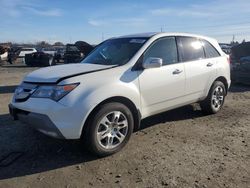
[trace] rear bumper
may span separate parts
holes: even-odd
[[[26,111],[16,108],[11,104],[9,104],[9,111],[11,116],[13,116],[14,120],[19,120],[22,122],[23,122],[33,128],[49,136],[60,139],[65,139],[65,138],[56,126],[50,119],[47,115],[31,112]]]

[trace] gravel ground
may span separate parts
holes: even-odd
[[[0,188],[16,187],[20,188],[33,187],[122,187],[187,187],[202,188],[229,187],[233,188],[242,187],[250,187],[250,86],[232,86],[226,100],[223,110],[216,115],[204,116],[201,112],[198,105],[191,105],[151,117],[143,120],[141,129],[132,135],[130,142],[120,153],[104,158],[96,158],[87,153],[79,141],[66,141],[53,139],[45,136],[10,118],[7,106],[11,98],[15,86],[19,84],[23,76],[36,68],[29,68],[22,66],[1,66],[0,71]],[[12,154],[8,160],[2,160],[7,154]],[[8,161],[12,162],[7,166],[3,167]],[[15,159],[16,155],[20,158]]]

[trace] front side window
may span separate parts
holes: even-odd
[[[181,62],[192,61],[198,60],[206,58],[205,57],[203,46],[199,39],[191,37],[178,37],[178,44],[180,56],[180,59],[183,61]]]
[[[108,65],[123,65],[127,63],[136,53],[145,43],[148,39],[149,38],[118,38],[116,39],[111,39],[104,42],[95,48],[95,50],[86,57],[81,63],[95,64]]]
[[[206,40],[202,40],[202,41],[204,48],[206,56],[206,58],[210,58],[219,57],[220,55],[218,51],[207,41]]]
[[[178,62],[178,56],[176,42],[175,37],[166,37],[168,38],[164,38],[160,39],[153,43],[145,53],[143,59],[143,61],[146,61],[146,59],[151,57],[160,58],[163,60],[163,65],[173,64]]]

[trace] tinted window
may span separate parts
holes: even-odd
[[[178,45],[179,49],[180,57],[183,62],[188,61],[192,61],[201,59],[205,58],[203,46],[199,39],[191,37],[178,37]]]
[[[207,58],[219,57],[220,55],[218,52],[208,41],[202,40],[203,45],[204,47],[205,53]]]
[[[167,38],[160,39],[153,43],[152,45],[146,52],[144,55],[143,61],[146,61],[147,58],[152,57],[161,58],[163,61],[163,65],[171,64],[179,62],[178,61],[177,47],[176,44],[175,37],[169,37]]]

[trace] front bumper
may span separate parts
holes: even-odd
[[[84,124],[86,118],[89,113],[89,106],[85,105],[88,100],[83,100],[84,104],[79,102],[70,104],[66,102],[67,98],[71,99],[73,97],[70,97],[73,93],[68,94],[62,101],[56,102],[50,99],[42,98],[33,98],[31,97],[27,100],[23,102],[16,102],[13,96],[12,100],[11,105],[14,110],[13,117],[21,120],[21,117],[24,113],[25,117],[30,117],[29,113],[30,114],[37,114],[44,115],[42,119],[46,116],[53,124],[61,133],[65,139],[79,139],[82,134],[82,128]],[[36,127],[35,123],[29,123],[31,126],[37,128]],[[45,123],[41,125],[46,127]],[[44,129],[40,129],[40,131],[42,130]],[[48,122],[50,121],[43,121]],[[32,120],[33,122],[33,117]]]
[[[11,116],[13,116],[14,120],[20,120],[20,121],[25,123],[31,127],[49,136],[60,139],[65,139],[65,138],[56,126],[50,119],[47,115],[36,113],[26,111],[16,108],[11,104],[9,104],[9,111]]]

